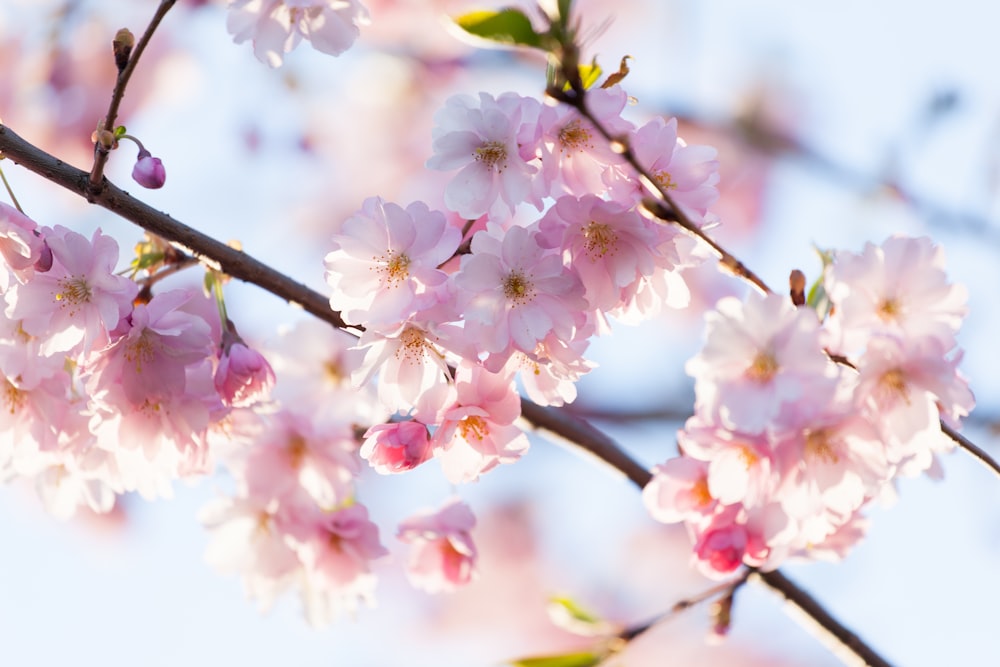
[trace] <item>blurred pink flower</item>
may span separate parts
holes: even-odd
[[[398,532],[398,538],[412,546],[406,573],[413,585],[429,592],[451,591],[470,582],[476,575],[477,550],[469,533],[475,525],[475,517],[468,506],[456,498],[437,511],[425,511],[412,516],[401,523]]]

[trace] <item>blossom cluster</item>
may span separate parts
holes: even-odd
[[[543,405],[560,405],[576,398],[575,381],[594,365],[583,357],[591,337],[609,331],[608,317],[633,322],[656,314],[665,303],[684,304],[688,295],[678,270],[696,261],[684,237],[644,212],[635,172],[576,109],[545,106],[539,100],[508,92],[496,97],[483,92],[477,97],[455,96],[436,115],[429,168],[457,172],[443,191],[444,212],[417,201],[405,207],[374,197],[336,229],[325,263],[331,305],[348,323],[365,326],[356,348],[365,355],[354,378],[361,386],[374,381],[381,404],[398,419],[368,430],[361,454],[381,473],[402,472],[435,457],[452,483],[470,482],[497,465],[515,461],[529,448],[526,436],[515,423],[520,415],[519,383],[529,398]],[[677,137],[677,121],[657,118],[639,127],[622,117],[628,96],[620,86],[592,91],[589,98],[600,123],[640,144],[657,177],[691,218],[703,225],[716,194],[717,166],[712,149],[687,145]]]
[[[744,302],[727,297],[708,315],[705,348],[686,365],[695,382],[695,413],[677,435],[681,455],[657,466],[643,497],[650,512],[658,521],[684,523],[693,535],[695,564],[708,576],[724,576],[742,565],[771,569],[790,557],[839,559],[864,533],[863,507],[874,500],[891,498],[897,477],[937,472],[935,455],[955,445],[942,431],[941,422],[956,428],[973,407],[974,399],[957,367],[962,355],[954,339],[965,312],[965,290],[945,279],[943,252],[926,238],[891,237],[879,246],[869,243],[861,253],[837,252],[822,279],[830,304],[828,317],[806,305],[796,308],[786,296],[753,294]]]
[[[220,320],[201,290],[175,289],[150,295],[134,280],[115,273],[120,251],[115,240],[98,230],[89,238],[64,226],[43,227],[13,208],[0,203],[0,283],[3,299],[0,363],[5,411],[0,438],[0,476],[34,479],[45,505],[57,516],[70,516],[82,505],[100,513],[110,509],[116,495],[135,491],[148,498],[170,495],[170,481],[211,469],[210,432],[225,420],[237,395],[249,400],[265,394],[272,379],[268,365],[249,349],[233,358],[234,346],[222,344]]]

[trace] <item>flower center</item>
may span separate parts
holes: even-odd
[[[481,442],[489,433],[489,428],[486,422],[481,416],[466,416],[458,425],[458,429],[463,439],[467,441],[474,439]]]
[[[710,504],[713,500],[708,485],[707,477],[700,477],[691,488],[691,494],[695,501],[699,507],[704,507]]]
[[[587,148],[592,148],[590,131],[584,127],[579,119],[577,119],[565,125],[559,132],[558,139],[563,152],[581,151]]]
[[[890,298],[886,298],[879,306],[876,312],[879,318],[885,322],[889,322],[898,318],[901,313],[901,305],[896,299]]]
[[[823,463],[830,464],[835,464],[839,462],[839,457],[835,445],[831,440],[829,432],[825,429],[820,429],[807,432],[805,444],[805,457],[813,460],[817,460]]]
[[[522,305],[530,301],[533,297],[533,291],[531,282],[519,271],[513,271],[506,278],[503,285],[504,293],[507,298],[518,305]]]
[[[909,394],[906,375],[902,369],[895,368],[885,372],[879,379],[879,386],[885,398],[898,397],[909,403]]]
[[[483,164],[492,171],[502,171],[506,166],[507,154],[507,150],[504,144],[498,141],[491,141],[483,144],[475,150],[475,159]]]
[[[92,292],[90,287],[85,278],[79,277],[69,277],[60,280],[58,284],[62,291],[55,293],[55,300],[60,302],[64,301],[70,304],[90,303]]]
[[[744,444],[739,447],[738,453],[746,469],[749,470],[759,461],[759,457],[755,451],[749,446]]]
[[[399,252],[389,252],[388,256],[384,255],[378,259],[379,264],[377,271],[383,275],[388,286],[395,286],[404,281],[409,277],[409,273],[408,269],[411,260],[405,253]]]
[[[779,366],[777,360],[771,352],[767,351],[760,351],[746,371],[746,377],[761,384],[765,384],[771,381],[777,373]]]
[[[584,245],[585,250],[592,260],[596,260],[604,257],[610,251],[613,255],[617,245],[618,237],[614,230],[606,223],[599,223],[595,221],[591,221],[584,229],[583,227]]]
[[[9,408],[10,414],[15,414],[24,405],[26,393],[5,378],[3,389],[3,400]]]
[[[304,437],[301,434],[295,433],[289,437],[287,447],[289,461],[291,468],[296,470],[301,467],[308,451],[308,446]]]
[[[660,170],[653,174],[655,181],[665,190],[670,190],[675,189],[678,187],[676,182],[672,180],[672,176],[667,170]]]
[[[143,363],[151,361],[154,357],[157,347],[152,337],[148,334],[148,330],[144,329],[140,335],[126,344],[123,354],[126,361],[135,363],[135,373],[141,373],[142,369]]]

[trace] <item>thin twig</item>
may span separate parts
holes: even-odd
[[[982,449],[969,440],[964,436],[948,425],[942,420],[940,423],[941,430],[962,448],[995,474],[1000,478],[1000,464]]]
[[[719,584],[688,598],[678,601],[667,611],[644,623],[626,628],[618,634],[619,638],[625,641],[630,641],[654,627],[672,619],[688,609],[714,597],[733,593],[746,583],[752,571],[747,568],[737,579]]]
[[[145,31],[133,48],[127,64],[118,74],[107,113],[103,122],[103,129],[113,133],[120,105],[125,93],[129,80],[153,34],[168,11],[175,4],[176,0],[162,0]],[[95,160],[89,176],[89,196],[97,196],[104,187],[103,172],[111,150],[98,142],[95,145]]]
[[[773,292],[765,282],[737,258],[716,242],[691,220],[684,211],[674,200],[667,189],[643,166],[635,155],[627,137],[613,135],[587,107],[585,90],[575,91],[547,90],[548,95],[575,108],[629,164],[638,174],[640,182],[653,198],[660,200],[659,205],[652,205],[651,212],[661,219],[674,223],[709,246],[718,255],[720,264],[735,275],[747,281],[766,294]]]

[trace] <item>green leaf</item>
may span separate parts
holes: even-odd
[[[125,125],[120,125],[115,128],[114,133],[114,138],[119,139],[124,136],[127,132]]]
[[[515,660],[510,663],[511,667],[593,667],[603,660],[603,656],[598,655],[590,652],[575,653],[558,655],[532,657]]]
[[[579,606],[576,602],[567,597],[559,596],[550,597],[547,609],[548,615],[554,624],[563,629],[578,635],[592,637],[611,634],[615,631],[611,624]]]
[[[507,8],[496,11],[492,10],[479,10],[467,13],[453,19],[458,26],[471,35],[502,44],[540,48],[542,44],[542,35],[536,32],[527,16],[519,9]]]
[[[824,320],[829,313],[832,306],[828,295],[825,290],[824,283],[824,277],[826,270],[833,262],[833,252],[824,250],[817,247],[815,249],[820,258],[823,267],[819,274],[819,276],[809,289],[807,295],[807,304],[817,312],[820,320]]]

